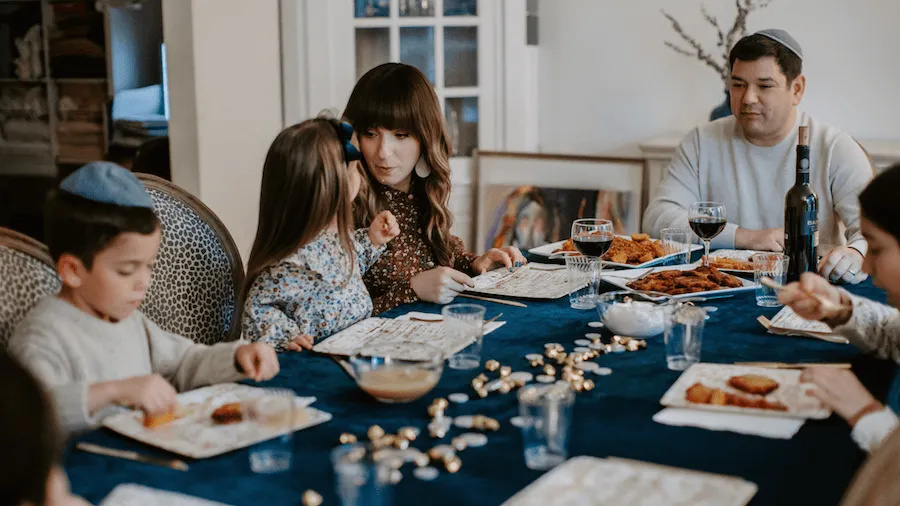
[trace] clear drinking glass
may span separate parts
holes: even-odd
[[[678,255],[673,257],[675,262],[681,264],[686,264],[690,263],[690,254],[691,244],[689,240],[690,234],[689,230],[678,228],[665,228],[660,231],[660,245],[663,250],[664,255]]]
[[[706,315],[706,311],[698,306],[682,305],[674,308],[666,323],[666,328],[664,336],[667,366],[669,370],[683,371],[691,365],[700,361],[702,342],[702,337]]]
[[[705,253],[703,265],[709,267],[710,241],[721,233],[727,223],[726,210],[725,205],[719,202],[696,202],[691,205],[689,213],[689,223],[690,227],[697,236],[700,237],[704,244]]]
[[[787,255],[779,253],[758,253],[751,257],[754,269],[754,277],[756,288],[756,301],[758,306],[767,307],[777,307],[782,305],[778,302],[778,295],[776,290],[762,285],[761,280],[762,277],[769,277],[780,285],[784,285],[786,281],[788,268],[790,259]]]
[[[389,483],[391,470],[386,460],[376,464],[367,453],[365,446],[361,444],[344,444],[333,449],[331,453],[331,459],[335,475],[336,489],[342,506],[386,506],[392,503],[392,488]]]
[[[471,341],[470,345],[449,358],[448,364],[451,369],[473,369],[479,367],[481,362],[481,352],[485,310],[483,306],[472,304],[452,304],[445,306],[442,310],[445,335],[451,340],[460,340]]]
[[[583,310],[595,308],[596,303],[596,297],[599,291],[602,269],[602,262],[598,256],[569,255],[565,257],[567,276],[567,281],[569,288],[569,295],[570,307]]]
[[[568,445],[575,395],[569,384],[529,385],[520,389],[518,395],[520,416],[524,420],[521,427],[523,438],[523,449],[526,466],[531,469],[540,470],[549,469],[565,461],[568,456]]]
[[[249,457],[251,470],[256,473],[274,473],[288,470],[291,466],[293,446],[295,395],[291,389],[268,388],[263,390],[260,397],[246,402],[248,419],[269,430],[283,432],[284,434],[269,440],[257,444],[250,448]]]

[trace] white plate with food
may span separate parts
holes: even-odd
[[[668,407],[695,409],[711,411],[809,419],[826,419],[832,414],[818,399],[807,394],[811,386],[800,382],[801,370],[777,369],[723,364],[697,363],[686,370],[662,397],[661,404]]]
[[[615,236],[609,250],[602,258],[604,262],[604,266],[622,268],[641,268],[659,265],[684,253],[665,254],[659,244],[659,240],[652,239],[646,234],[632,234],[631,236],[623,235]],[[571,238],[564,241],[560,241],[530,249],[528,252],[534,255],[549,257],[556,255],[579,254]],[[691,251],[696,251],[702,249],[702,245],[691,245]]]
[[[648,268],[641,271],[617,271],[605,272],[601,275],[603,280],[621,289],[639,291],[661,292],[676,300],[701,296],[708,296],[719,297],[726,295],[755,290],[755,285],[753,281],[737,277],[714,269],[699,267],[695,264],[682,265]]]
[[[199,459],[211,457],[249,446],[287,433],[287,423],[270,426],[251,419],[247,416],[248,407],[263,396],[265,389],[234,383],[229,383],[205,387],[178,395],[179,407],[177,412],[157,422],[146,420],[143,411],[127,411],[105,418],[103,425],[119,433],[150,445],[187,457]],[[295,397],[294,402],[293,431],[305,429],[328,421],[332,418],[331,414],[309,407],[315,401],[315,397]]]

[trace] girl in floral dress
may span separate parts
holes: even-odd
[[[368,227],[353,231],[352,202],[359,191],[361,180],[359,164],[360,154],[352,142],[353,131],[351,125],[324,118],[315,118],[285,129],[277,137],[270,148],[264,165],[260,202],[258,229],[249,260],[244,295],[243,331],[246,338],[269,343],[279,351],[299,351],[312,348],[316,339],[324,338],[369,316],[372,311],[372,302],[363,280],[363,274],[379,259],[389,241],[399,234],[398,222],[388,210],[377,214]]]

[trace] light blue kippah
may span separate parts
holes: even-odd
[[[801,62],[803,59],[802,50],[799,44],[787,31],[779,29],[766,29],[756,32],[755,34],[764,36],[781,44],[800,58]]]
[[[144,186],[132,172],[116,164],[109,162],[98,161],[86,164],[64,179],[60,184],[59,189],[68,193],[99,203],[112,204],[127,207],[154,208],[153,203]]]

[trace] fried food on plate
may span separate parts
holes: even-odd
[[[162,414],[154,415],[145,414],[143,423],[146,428],[154,429],[174,421],[181,418],[180,410],[176,408],[176,410]]]
[[[562,244],[560,248],[557,249],[552,252],[554,254],[562,252],[577,252],[577,248],[575,247],[573,239],[569,238]]]
[[[211,416],[213,422],[220,425],[237,423],[243,421],[243,412],[240,402],[235,402],[222,405],[213,412]]]
[[[719,269],[723,269],[745,271],[753,271],[753,264],[750,262],[734,259],[721,257],[710,257],[710,265]]]
[[[719,271],[713,267],[701,267],[691,270],[683,271],[675,269],[658,272],[648,275],[644,278],[629,282],[626,286],[634,290],[654,291],[672,295],[678,295],[732,288],[738,288],[743,286],[741,280],[731,275]]]
[[[750,394],[761,395],[766,395],[774,391],[779,387],[779,383],[773,379],[762,375],[748,374],[730,377],[727,384],[736,389]]]
[[[728,406],[779,411],[788,411],[787,406],[780,402],[767,400],[765,397],[752,397],[744,395],[727,392],[721,389],[713,388],[708,387],[698,382],[688,388],[685,395],[685,399],[691,403],[724,406]]]

